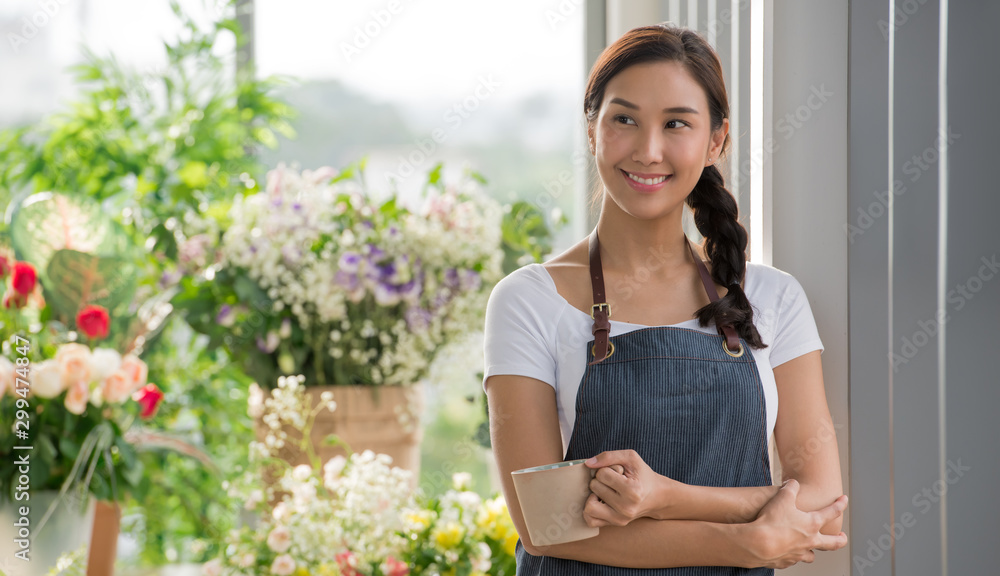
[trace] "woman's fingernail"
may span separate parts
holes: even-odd
[[[597,464],[597,460],[596,457],[593,457],[585,461],[586,466],[587,465],[592,465],[590,466]]]

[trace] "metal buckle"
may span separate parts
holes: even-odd
[[[613,354],[615,350],[615,347],[614,343],[609,341],[609,350],[607,355],[604,359],[610,358]],[[596,344],[592,348],[592,355],[596,358],[597,354],[596,353]]]
[[[726,339],[724,337],[722,340],[722,346],[724,350],[728,355],[732,357],[737,358],[741,357],[744,353],[744,348],[742,342],[739,343],[739,352],[734,352],[730,351],[727,345]]]
[[[595,315],[598,310],[603,309],[607,312],[608,318],[612,317],[611,316],[611,312],[610,307],[608,303],[601,303],[592,305],[591,317],[595,319]]]

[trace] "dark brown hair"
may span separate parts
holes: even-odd
[[[711,263],[711,274],[715,282],[729,289],[725,297],[698,310],[695,314],[702,327],[714,319],[717,326],[731,325],[753,348],[766,348],[753,322],[753,310],[741,286],[746,266],[747,231],[738,221],[738,205],[726,186],[722,175],[714,164],[705,168],[698,182],[685,201],[693,210],[696,227],[705,238],[705,253]],[[631,65],[656,61],[674,61],[680,63],[693,77],[706,93],[713,133],[722,127],[723,121],[730,113],[721,62],[713,48],[696,32],[667,23],[632,29],[606,48],[596,62],[589,76],[584,101],[584,112],[588,124],[595,121],[602,103],[607,83],[618,73]],[[722,147],[723,155],[728,149],[731,137],[727,134]]]

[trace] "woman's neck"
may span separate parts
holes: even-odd
[[[603,210],[597,226],[600,240],[603,264],[606,269],[633,274],[645,270],[645,274],[667,278],[686,273],[687,268],[694,265],[683,229],[680,209],[674,214],[655,220],[639,220],[619,210]]]

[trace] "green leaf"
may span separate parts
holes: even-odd
[[[135,266],[128,260],[122,258],[107,256],[97,256],[73,250],[64,249],[56,252],[52,257],[47,270],[47,276],[60,281],[49,287],[47,291],[49,303],[59,315],[69,318],[74,318],[79,310],[86,304],[98,304],[112,311],[117,310],[120,305],[130,302],[135,290]]]
[[[209,181],[208,176],[208,166],[204,162],[198,161],[192,161],[187,163],[179,170],[177,174],[181,181],[188,187],[192,189],[202,189],[206,187]]]

